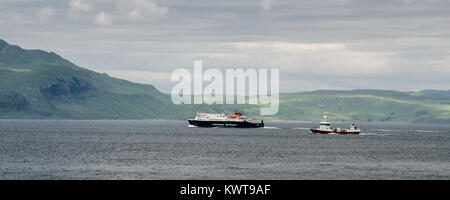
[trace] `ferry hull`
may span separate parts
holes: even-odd
[[[311,131],[311,133],[324,134],[330,134],[335,132],[332,131],[320,130],[314,129],[310,129]]]
[[[343,131],[339,132],[334,132],[337,134],[358,134],[361,132],[359,131]]]
[[[322,130],[314,129],[310,129],[311,131],[311,133],[324,134],[358,134],[361,132],[359,131],[350,131],[352,130],[346,131],[332,131]]]
[[[264,127],[264,124],[262,120],[261,123],[256,123],[245,121],[235,121],[237,122],[229,121],[210,121],[192,120],[188,120],[189,124],[194,126],[201,127],[221,127],[240,128],[255,128]]]

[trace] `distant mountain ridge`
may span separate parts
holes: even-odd
[[[0,40],[0,118],[45,118],[68,119],[185,119],[190,117],[198,111],[228,113],[237,110],[245,112],[254,118],[270,120],[320,120],[323,115],[328,115],[330,120],[337,121],[367,121],[441,123],[450,123],[450,98],[445,91],[426,90],[421,92],[404,92],[380,90],[355,90],[343,91],[329,90],[284,94],[280,94],[280,109],[277,115],[271,116],[259,116],[260,109],[258,105],[173,105],[170,96],[159,91],[151,85],[139,84],[111,77],[106,74],[98,73],[78,66],[56,54],[38,50],[27,50]]]
[[[76,65],[56,54],[52,52],[49,53],[41,50],[27,50],[23,49],[18,46],[9,44],[5,41],[0,39],[0,67],[4,66],[5,67],[11,67],[25,69],[33,69],[38,67],[42,65],[58,65],[76,67]]]
[[[302,120],[316,120],[325,114],[332,120],[381,122],[410,122],[433,123],[446,123],[450,122],[450,97],[438,95],[419,93],[421,92],[403,92],[384,90],[350,90],[346,91],[326,90],[321,91],[305,92],[293,94],[285,94],[280,96],[280,111],[276,118],[283,119],[287,119],[291,115],[293,119],[301,116]]]
[[[421,93],[428,94],[440,95],[450,97],[450,90],[424,90],[422,91],[421,92]]]

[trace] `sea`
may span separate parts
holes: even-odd
[[[138,180],[144,179],[159,180],[187,179],[191,180],[216,179],[223,180],[234,179],[281,180],[340,179],[450,179],[450,124],[370,123],[357,123],[362,132],[360,135],[326,135],[310,134],[309,128],[317,126],[319,122],[265,122],[266,127],[250,129],[189,127],[187,121],[159,120],[27,120],[1,119],[0,124],[0,179],[55,180],[101,179]],[[335,127],[347,127],[346,123],[333,123]]]

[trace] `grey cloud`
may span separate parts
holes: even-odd
[[[282,79],[280,91],[366,88],[412,90],[429,88],[448,89],[450,72],[450,7],[450,1],[428,0],[424,1],[406,0],[332,0],[314,1],[270,0],[265,8],[260,0],[244,0],[214,1],[192,0],[113,1],[101,0],[89,1],[77,0],[86,5],[74,13],[74,1],[2,1],[0,5],[0,38],[27,48],[37,48],[56,52],[80,65],[100,72],[109,71],[120,77],[120,70],[124,71],[122,78],[153,84],[167,91],[171,82],[151,79],[146,82],[142,76],[132,76],[140,70],[146,74],[166,74],[179,67],[191,67],[194,59],[203,59],[205,67],[257,67],[280,66]],[[44,7],[52,7],[55,11],[51,19],[53,23],[39,23],[35,13]],[[323,47],[334,44],[339,45],[333,50],[301,50],[308,47]],[[281,49],[275,49],[275,44],[287,44]],[[237,48],[237,44],[248,44],[248,46]],[[328,79],[320,78],[326,72]]]

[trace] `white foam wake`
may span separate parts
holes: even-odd
[[[282,128],[274,127],[264,126],[265,129],[280,129]]]
[[[362,136],[369,135],[382,135],[384,134],[372,133],[361,133],[358,135],[364,135]]]
[[[296,128],[292,128],[295,129],[308,130],[310,130],[310,128],[298,127]]]
[[[446,132],[447,131],[443,131],[427,130],[422,130],[416,129],[410,130],[404,129],[406,130],[398,130],[382,129],[372,129],[375,130],[386,132],[417,132],[432,133]]]

